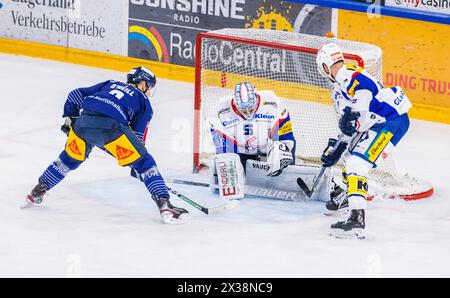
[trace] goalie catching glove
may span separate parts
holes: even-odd
[[[286,143],[278,141],[274,141],[270,146],[268,150],[268,157],[267,162],[270,166],[269,172],[266,176],[274,177],[279,176],[283,170],[288,166],[293,164],[294,160],[293,155],[291,150]]]

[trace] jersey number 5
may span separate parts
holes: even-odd
[[[253,135],[253,125],[251,124],[248,124],[244,125],[244,135],[249,136],[249,135]]]

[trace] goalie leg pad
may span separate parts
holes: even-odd
[[[314,179],[321,168],[317,166],[307,165],[293,165],[286,168],[279,176],[274,177],[266,176],[270,169],[270,165],[265,162],[252,160],[248,160],[246,166],[247,171],[246,178],[246,194],[253,196],[292,201],[306,201],[313,200],[328,201],[330,196],[330,192],[332,185],[332,176],[328,170],[322,177],[323,180],[319,187],[311,198],[307,198],[296,182],[300,176],[308,186],[313,186]]]
[[[245,177],[243,165],[241,163],[239,155],[233,153],[217,154],[215,160],[215,171],[217,174],[219,189],[219,194],[221,198],[234,199],[240,199],[244,197],[245,185]]]

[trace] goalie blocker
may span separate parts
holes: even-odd
[[[296,183],[297,178],[301,177],[308,185],[312,185],[317,174],[322,169],[318,166],[306,165],[292,165],[287,167],[283,170],[282,174],[274,177],[268,175],[271,171],[271,166],[268,162],[248,159],[246,162],[246,168],[245,172],[239,155],[232,153],[227,153],[223,154],[217,154],[208,161],[210,180],[210,184],[214,191],[219,193],[220,198],[235,199],[240,199],[246,196],[251,196],[282,200],[295,201],[306,201],[313,200],[328,201],[330,198],[330,194],[332,186],[332,176],[329,168],[322,177],[319,189],[316,190],[313,196],[309,198],[304,194]]]

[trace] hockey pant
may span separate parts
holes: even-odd
[[[39,181],[46,184],[50,189],[57,185],[71,171],[79,167],[89,156],[94,146],[100,148],[116,158],[120,166],[128,166],[132,168],[137,172],[151,194],[168,198],[169,194],[163,178],[159,172],[155,161],[152,156],[148,153],[144,145],[133,132],[130,127],[122,124],[114,119],[92,112],[84,111],[74,124],[72,129],[69,134],[65,149],[59,156],[58,159],[51,164],[39,179]]]
[[[409,118],[407,114],[403,114],[392,120],[374,126],[367,131],[363,133],[356,139],[352,143],[349,153],[344,156],[344,160],[343,177],[344,181],[347,185],[348,196],[350,209],[365,209],[368,189],[367,176],[370,170],[377,167],[388,158],[395,148],[395,147],[407,132],[410,124]]]

